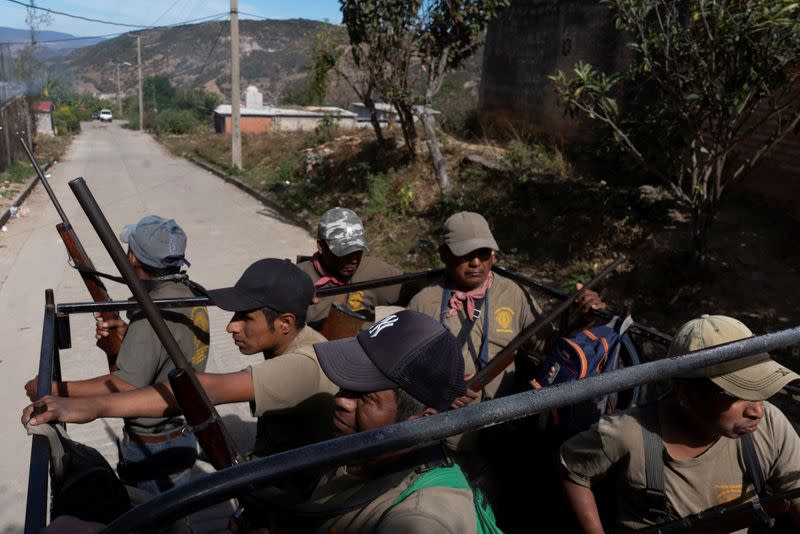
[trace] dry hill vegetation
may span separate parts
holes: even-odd
[[[228,21],[214,21],[197,24],[141,31],[143,72],[145,76],[166,75],[177,87],[202,87],[209,91],[225,94],[230,94],[230,38]],[[283,95],[305,79],[305,69],[310,41],[327,23],[302,19],[258,21],[244,20],[240,22],[242,88],[255,84],[264,94],[264,102],[279,102]],[[126,34],[96,45],[79,49],[52,66],[60,76],[69,81],[78,91],[109,93],[116,92],[116,71],[115,62],[136,64],[136,37],[132,34]],[[135,69],[122,67],[121,72],[122,89],[134,87],[136,82]]]

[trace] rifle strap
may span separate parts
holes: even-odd
[[[489,307],[488,302],[489,290],[487,289],[483,298],[476,301],[475,311],[477,320],[483,317],[483,332],[480,349],[476,359],[474,347],[471,342],[470,335],[475,322],[469,319],[466,314],[461,322],[461,329],[457,337],[457,341],[460,349],[462,349],[466,343],[470,343],[470,351],[473,355],[473,359],[477,370],[481,369],[489,362],[488,351],[488,339],[489,335],[488,324],[488,311]],[[448,307],[452,294],[451,288],[443,287],[442,299],[440,307],[440,321],[444,326],[444,320],[449,309]]]
[[[160,282],[161,281],[172,281],[181,282],[191,289],[194,294],[198,296],[207,296],[207,292],[205,288],[199,284],[191,280],[183,270],[182,272],[163,276],[151,279],[150,281]],[[118,283],[127,285],[126,281],[121,277],[112,275],[91,269],[84,268],[71,263],[72,267],[82,274],[90,275],[110,280]]]
[[[665,519],[668,515],[667,503],[665,493],[664,468],[664,447],[660,432],[660,425],[658,409],[658,403],[656,402],[644,408],[643,412],[642,430],[644,443],[647,505],[649,513],[658,521]]]

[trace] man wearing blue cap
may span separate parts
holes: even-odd
[[[197,442],[193,435],[185,432],[185,421],[179,416],[167,417],[131,417],[125,419],[118,469],[121,478],[128,484],[153,493],[168,490],[185,477],[197,458]],[[122,339],[114,371],[106,375],[84,380],[52,383],[52,391],[62,397],[85,397],[133,390],[163,381],[174,366],[165,349],[141,311],[128,312],[129,325],[122,320],[100,322],[97,326],[98,336],[119,335]],[[196,297],[196,291],[181,267],[190,263],[185,259],[186,235],[174,220],[151,214],[135,224],[126,226],[120,235],[120,240],[128,245],[128,258],[153,299]],[[205,370],[209,346],[209,321],[206,306],[162,310],[164,319],[183,352],[199,372]],[[35,399],[37,378],[26,383],[26,390],[31,400]]]

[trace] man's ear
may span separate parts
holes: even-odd
[[[294,315],[289,313],[284,313],[279,316],[280,322],[281,333],[285,335],[289,333],[296,328],[296,319]]]

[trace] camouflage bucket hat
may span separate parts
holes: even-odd
[[[339,206],[329,210],[322,215],[318,227],[318,239],[324,241],[334,255],[341,257],[356,251],[369,251],[361,219],[351,210]]]

